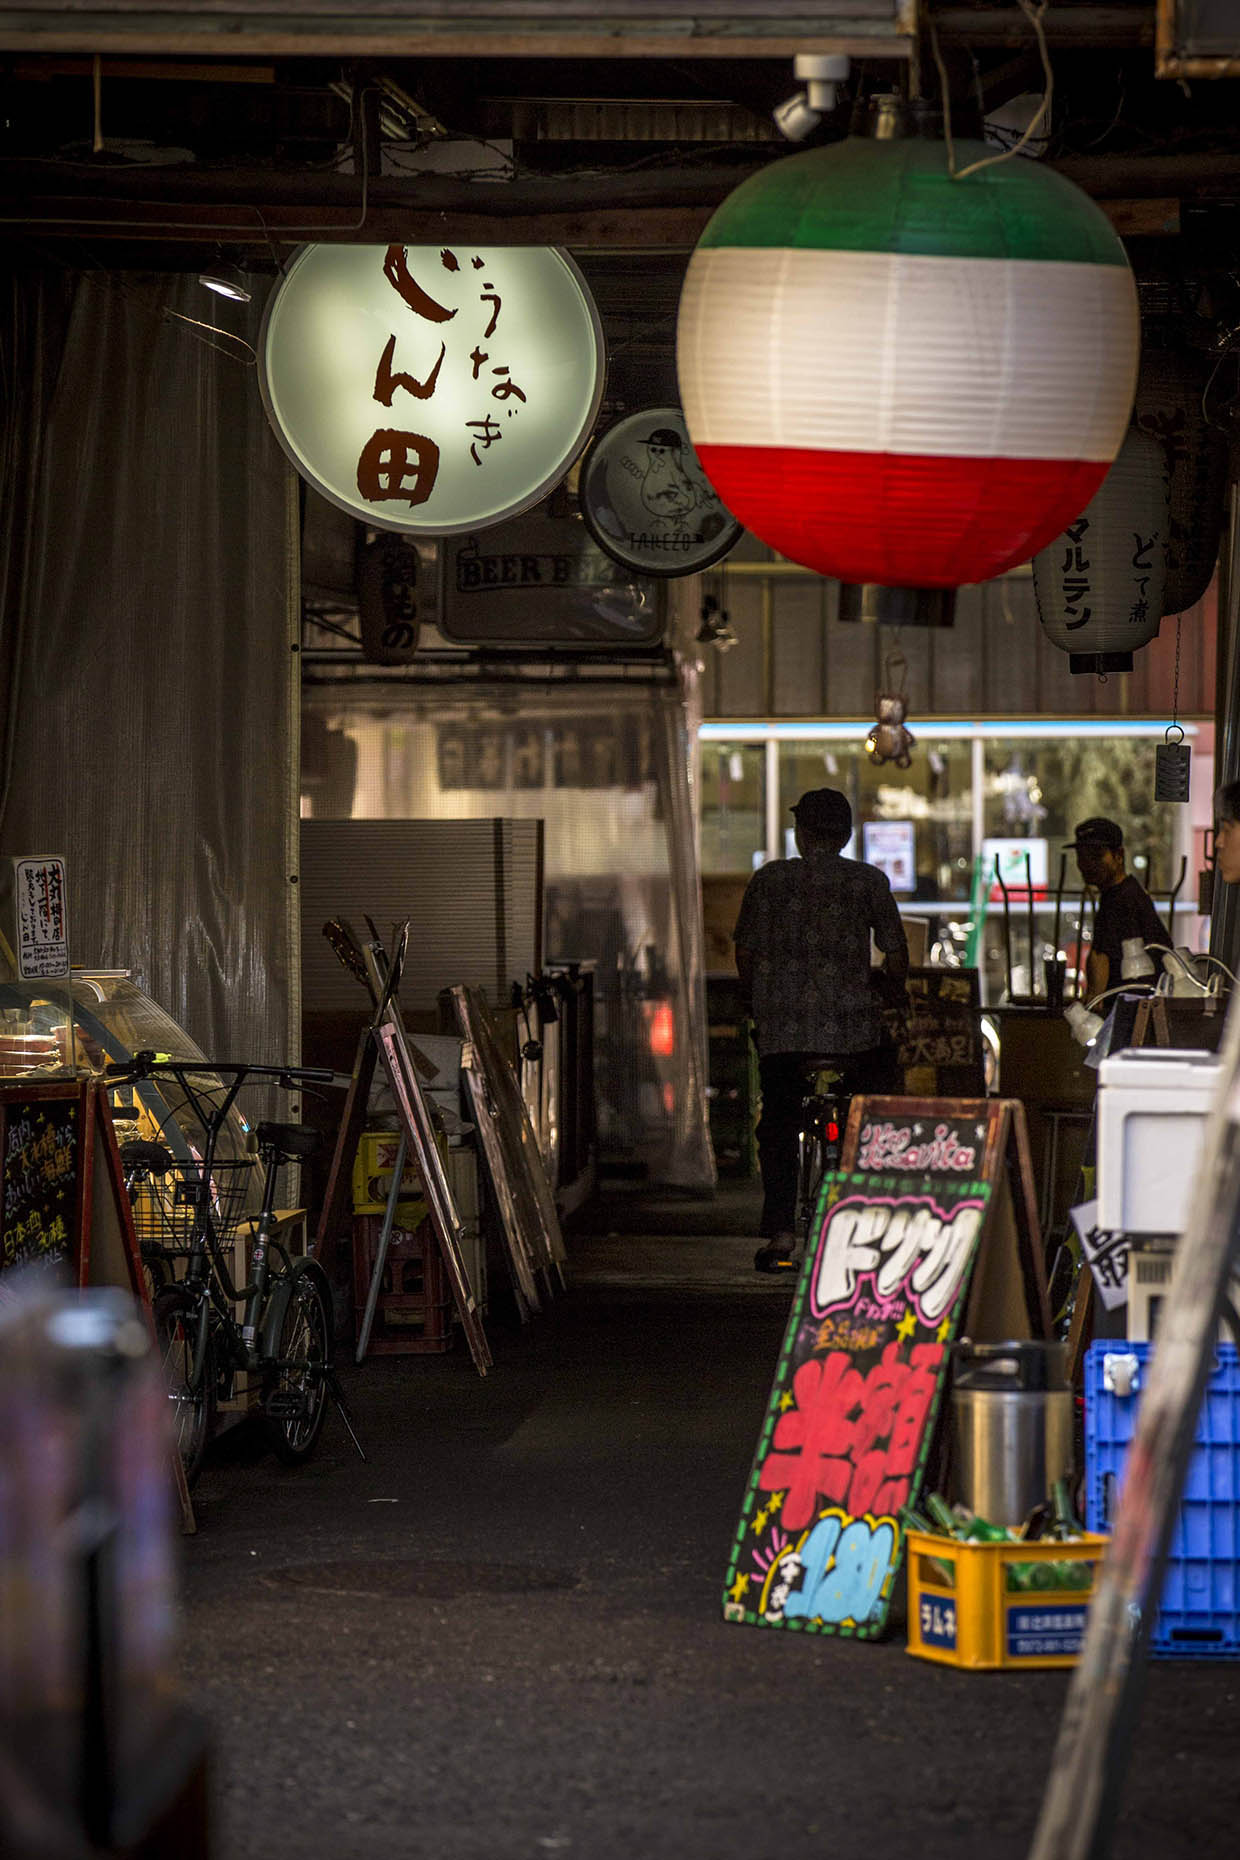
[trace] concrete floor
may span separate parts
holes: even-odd
[[[198,1534],[183,1540],[184,1679],[212,1728],[213,1860],[547,1860],[771,1860],[787,1855],[1011,1858],[1027,1853],[1067,1680],[1063,1673],[961,1674],[907,1657],[901,1630],[875,1645],[725,1625],[719,1605],[727,1555],[776,1360],[792,1284],[751,1271],[758,1194],[744,1185],[707,1202],[610,1191],[570,1233],[571,1287],[527,1326],[487,1324],[496,1366],[479,1379],[466,1353],[371,1359],[344,1381],[370,1460],[363,1466],[333,1413],[316,1457],[301,1470],[278,1466],[246,1424],[217,1443],[195,1490]],[[1157,1662],[1152,1668],[1113,1851],[1118,1860],[1231,1855],[1240,1793],[1240,1670],[1230,1664]]]

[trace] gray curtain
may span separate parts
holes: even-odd
[[[193,278],[116,272],[68,273],[14,268],[4,283],[11,310],[3,344],[0,563],[0,853],[62,853],[68,862],[71,951],[74,966],[124,968],[211,1056],[272,1062],[292,1057],[299,1015],[295,915],[297,582],[294,478],[262,414],[251,350],[210,329],[210,301]],[[218,321],[254,343],[261,309],[261,301],[216,311]]]

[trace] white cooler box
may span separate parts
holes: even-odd
[[[1184,1230],[1207,1118],[1211,1109],[1221,1066],[1216,1054],[1210,1052],[1139,1047],[1104,1058],[1099,1068],[1097,1165],[1098,1227],[1107,1233],[1178,1235]]]

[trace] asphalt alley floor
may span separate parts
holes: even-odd
[[[879,1644],[725,1624],[720,1606],[727,1558],[777,1358],[793,1285],[752,1271],[758,1194],[746,1183],[705,1201],[610,1187],[569,1233],[569,1287],[524,1327],[495,1307],[487,1325],[495,1367],[481,1379],[466,1353],[372,1358],[342,1378],[369,1459],[363,1465],[333,1412],[316,1457],[300,1469],[278,1465],[248,1422],[216,1443],[194,1491],[198,1533],[182,1540],[182,1670],[188,1695],[210,1725],[214,1860],[780,1860],[783,1855],[1013,1859],[1027,1854],[1068,1679],[1064,1672],[966,1674],[909,1658],[899,1624]],[[1124,1786],[1115,1860],[1201,1860],[1234,1853],[1240,1780],[1240,1671],[1230,1663],[1154,1662]]]

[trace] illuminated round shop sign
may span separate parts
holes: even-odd
[[[585,522],[598,545],[619,562],[647,574],[676,575],[692,573],[715,562],[732,547],[743,531],[700,469],[680,408],[662,405],[620,419],[594,440],[583,461],[579,477],[579,503]]]
[[[334,503],[371,526],[420,535],[443,535],[484,528],[533,506],[563,477],[590,433],[602,396],[606,353],[597,309],[579,269],[565,253],[550,247],[477,247],[462,241],[441,247],[311,245],[301,248],[267,303],[259,346],[259,387],[277,437],[301,476]]]

